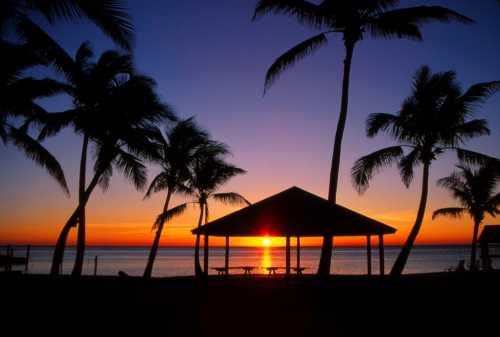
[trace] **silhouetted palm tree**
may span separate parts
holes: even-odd
[[[41,106],[36,103],[35,99],[51,96],[62,91],[61,84],[51,79],[38,79],[22,76],[24,71],[34,66],[45,65],[46,61],[26,45],[14,44],[0,40],[0,55],[2,55],[2,62],[0,62],[0,92],[2,93],[0,101],[0,140],[5,144],[11,142],[39,165],[45,168],[50,175],[58,182],[67,194],[69,193],[65,177],[62,169],[56,158],[37,141],[28,134],[29,123],[23,123],[20,128],[13,125],[11,119],[28,120],[35,114],[44,114],[45,112]]]
[[[198,229],[201,225],[203,220],[208,224],[209,212],[208,202],[211,198],[212,200],[228,204],[250,204],[244,197],[237,193],[233,192],[217,193],[216,191],[233,177],[240,174],[245,174],[244,170],[233,165],[227,163],[219,156],[209,155],[196,160],[194,164],[192,178],[188,184],[188,188],[195,197],[196,203],[198,204],[200,211],[198,223]],[[203,272],[205,276],[208,275],[208,270],[202,271],[199,260],[200,240],[200,235],[197,233],[195,247],[195,276],[201,276]],[[205,261],[204,265],[206,266],[208,261],[205,254]],[[204,245],[208,245],[207,240]]]
[[[96,63],[91,63],[92,52],[87,43],[81,44],[74,61],[52,41],[43,39],[43,32],[38,31],[40,38],[33,42],[44,46],[47,53],[67,79],[66,91],[73,99],[73,108],[64,112],[45,115],[36,121],[44,125],[40,134],[41,138],[55,134],[67,125],[73,126],[74,130],[83,137],[80,165],[79,192],[79,204],[73,215],[69,218],[60,235],[54,253],[52,268],[52,274],[57,274],[61,263],[68,232],[78,222],[77,252],[73,274],[80,275],[82,270],[85,244],[85,207],[89,195],[86,180],[87,153],[89,145],[102,146],[103,140],[109,138],[109,134],[120,134],[120,138],[112,141],[130,149],[131,153],[117,151],[116,156],[127,157],[121,159],[119,164],[130,165],[135,161],[137,165],[143,165],[136,156],[144,154],[141,148],[147,146],[154,151],[155,147],[147,144],[156,134],[152,124],[163,119],[175,120],[174,115],[170,108],[161,103],[154,92],[154,82],[149,78],[136,74],[130,56],[111,51],[104,52]],[[90,190],[91,192],[107,169],[102,172],[96,171],[97,181]],[[126,113],[130,109],[133,119],[127,120],[121,115]],[[136,180],[136,187],[142,187],[142,183]],[[128,97],[123,97],[123,93],[128,93]],[[108,160],[112,162],[117,158],[113,158]],[[155,157],[152,151],[150,158]],[[118,129],[121,124],[122,130]]]
[[[370,115],[367,122],[367,135],[372,138],[381,131],[389,134],[398,144],[372,153],[357,160],[352,169],[353,182],[360,193],[367,189],[374,174],[382,168],[397,162],[403,183],[408,187],[413,178],[414,166],[423,165],[422,186],[420,202],[415,222],[407,239],[391,270],[391,275],[400,275],[404,268],[409,254],[421,227],[425,212],[428,193],[428,182],[431,163],[447,150],[454,150],[462,161],[469,163],[480,163],[493,158],[460,148],[469,139],[490,133],[485,119],[469,119],[486,99],[500,88],[500,81],[475,84],[463,93],[456,79],[456,74],[452,71],[432,74],[428,67],[424,66],[414,75],[412,94],[405,100],[398,114],[376,113]]]
[[[191,172],[190,169],[193,162],[200,154],[203,146],[209,143],[209,137],[207,133],[199,128],[194,122],[192,118],[177,123],[173,128],[166,130],[166,137],[164,137],[158,128],[158,133],[157,142],[160,148],[159,155],[155,162],[161,166],[161,172],[153,179],[147,192],[145,198],[149,197],[154,193],[166,191],[166,198],[162,214],[168,214],[171,197],[180,190],[184,190],[185,184],[190,177]],[[166,217],[160,217],[160,221],[155,221],[153,228],[156,232],[147,263],[143,276],[147,278],[151,277],[153,267]]]
[[[198,205],[200,212],[197,227],[199,228],[204,222],[208,224],[209,214],[208,200],[212,200],[228,204],[251,204],[244,197],[235,192],[231,192],[217,193],[216,191],[233,177],[240,174],[245,174],[244,170],[226,162],[223,157],[228,154],[228,150],[225,144],[213,141],[209,141],[200,150],[194,161],[190,164],[190,175],[189,179],[184,186],[180,187],[183,193],[194,197],[194,201],[181,204],[157,216],[156,225],[169,221],[171,219],[184,213],[189,203]],[[194,259],[195,271],[195,276],[208,275],[208,270],[203,271],[199,261],[200,239],[200,235],[197,233],[196,238]],[[205,260],[206,265],[209,260]]]
[[[62,20],[71,21],[77,21],[82,18],[86,18],[90,20],[117,43],[121,46],[130,50],[133,36],[133,27],[130,17],[127,12],[124,0],[70,0],[58,1],[36,0],[4,0],[0,2],[0,38],[9,26],[17,28],[18,24],[27,22],[34,24],[30,19],[31,14],[40,14],[51,23]]]
[[[487,213],[494,217],[500,214],[500,193],[495,193],[500,176],[498,161],[495,163],[488,163],[480,167],[476,170],[466,166],[456,166],[460,170],[447,177],[438,180],[438,185],[443,187],[449,190],[454,198],[459,201],[462,207],[451,207],[438,209],[433,214],[433,219],[439,216],[449,216],[458,218],[467,213],[474,221],[471,249],[471,271],[476,271],[476,245],[478,237],[479,228]]]
[[[285,70],[323,46],[327,44],[329,34],[341,34],[346,52],[344,64],[341,103],[332,156],[328,198],[331,202],[336,203],[336,197],[343,135],[347,118],[350,74],[353,54],[355,45],[368,35],[377,38],[404,38],[416,40],[422,40],[420,28],[423,24],[434,21],[472,23],[471,19],[447,8],[436,6],[420,6],[400,9],[396,8],[399,4],[398,0],[343,1],[333,0],[325,0],[317,4],[301,0],[259,0],[255,10],[254,19],[270,13],[288,15],[294,17],[301,23],[321,31],[320,33],[298,44],[279,57],[267,71],[265,83],[265,91],[269,88],[281,74]],[[332,236],[324,236],[318,274],[322,276],[329,275],[331,262]]]

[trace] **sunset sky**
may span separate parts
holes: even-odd
[[[129,0],[130,10],[136,29],[135,61],[139,70],[156,79],[161,97],[175,108],[180,117],[196,116],[197,121],[216,139],[230,145],[233,155],[229,160],[248,171],[246,175],[235,178],[220,191],[237,191],[253,202],[295,185],[326,198],[334,131],[338,117],[343,50],[340,38],[331,39],[329,45],[298,64],[279,79],[267,94],[263,96],[264,72],[277,56],[314,33],[289,18],[273,15],[251,23],[255,0],[225,0],[216,2],[195,0],[173,1],[155,1]],[[368,39],[359,43],[354,54],[349,112],[343,146],[338,203],[397,228],[397,234],[385,237],[388,244],[400,244],[406,237],[414,219],[419,200],[420,170],[409,190],[404,187],[395,168],[388,169],[376,176],[369,190],[363,195],[358,195],[351,183],[350,170],[356,158],[392,143],[387,137],[366,138],[364,128],[367,115],[374,112],[396,112],[410,91],[411,76],[419,66],[427,64],[435,71],[456,70],[464,88],[478,82],[500,80],[500,7],[495,0],[434,0],[417,3],[445,5],[475,19],[478,23],[472,26],[435,24],[424,28],[424,42]],[[65,171],[72,195],[69,199],[48,175],[13,147],[0,145],[0,244],[54,244],[60,229],[76,205],[76,188],[81,138],[68,129],[47,141],[45,145],[59,160]],[[151,226],[166,197],[161,193],[143,202],[144,191],[138,192],[116,172],[106,194],[97,189],[87,207],[88,245],[150,245],[153,238]],[[445,191],[435,186],[435,181],[451,172],[456,162],[454,155],[448,154],[432,165],[430,196],[427,213],[417,244],[466,243],[471,238],[472,226],[469,218],[458,220],[443,218],[432,221],[430,215],[434,209],[457,204]],[[82,42],[89,40],[97,54],[116,46],[90,23],[60,24],[46,29],[72,56]],[[492,134],[469,143],[468,148],[500,158],[500,94],[496,94],[479,112],[477,117],[489,119]],[[190,231],[196,225],[197,212],[194,206],[187,214],[166,225],[161,245],[193,245],[194,239]],[[60,111],[69,107],[69,100],[62,96],[42,102],[49,111]],[[211,204],[211,217],[216,218],[235,210],[235,208]],[[234,239],[234,245],[262,244],[262,239]],[[337,241],[343,244],[357,244],[365,241],[350,238]],[[320,240],[303,240],[304,244],[318,244]],[[282,244],[280,239],[271,239],[271,245]],[[498,223],[498,219],[487,218],[485,223]],[[150,166],[150,178],[159,170]],[[402,1],[402,6],[412,5],[416,1]],[[183,198],[175,197],[175,203],[184,202]]]

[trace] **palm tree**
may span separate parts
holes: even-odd
[[[229,153],[226,144],[213,141],[209,141],[200,148],[195,158],[190,166],[190,175],[188,181],[182,186],[178,187],[184,194],[194,196],[194,201],[181,204],[159,215],[158,215],[155,225],[166,222],[184,213],[189,204],[196,204],[200,210],[197,227],[200,228],[203,222],[208,223],[209,217],[209,210],[208,203],[209,199],[231,205],[250,204],[243,196],[235,192],[226,192],[218,193],[216,191],[233,177],[237,175],[246,173],[244,170],[226,162],[223,157]],[[202,270],[199,260],[200,242],[200,236],[198,233],[196,237],[194,260],[195,274],[198,277],[208,274],[208,270]],[[205,256],[205,267],[208,261],[208,256]]]
[[[3,0],[0,4],[0,38],[7,29],[13,27],[15,30],[19,24],[27,21],[33,24],[29,15],[36,14],[42,15],[51,24],[61,20],[72,21],[76,21],[85,18],[91,21],[118,44],[128,50],[132,48],[133,28],[130,17],[127,12],[124,0],[70,0],[58,1],[36,0]]]
[[[406,8],[397,8],[399,0],[346,1],[325,0],[317,4],[301,0],[260,0],[255,8],[254,20],[259,17],[271,13],[288,15],[294,17],[301,23],[321,31],[320,33],[298,44],[276,59],[267,71],[265,83],[265,92],[277,80],[281,73],[303,58],[311,54],[321,47],[327,44],[329,34],[341,34],[346,52],[344,63],[341,102],[333,149],[328,198],[332,203],[336,203],[336,199],[341,152],[342,140],[347,117],[349,92],[350,73],[354,49],[357,43],[368,35],[375,38],[403,38],[415,40],[422,40],[421,25],[430,22],[450,22],[473,23],[471,19],[447,8],[436,6],[421,6]],[[332,247],[332,236],[324,236],[318,274],[322,276],[328,276],[330,271]]]
[[[120,147],[126,146],[132,149],[137,146],[127,158],[140,163],[140,158],[132,157],[140,153],[145,141],[155,135],[152,123],[165,119],[174,120],[175,116],[170,108],[161,103],[154,92],[154,81],[136,73],[131,60],[131,56],[114,51],[105,51],[96,63],[89,62],[94,54],[86,42],[78,50],[74,60],[37,27],[32,26],[27,29],[30,43],[42,46],[48,56],[66,78],[65,90],[73,99],[73,109],[59,113],[51,113],[35,120],[38,123],[43,125],[40,135],[41,139],[55,134],[66,126],[71,125],[77,134],[81,134],[83,139],[80,163],[79,190],[79,205],[62,230],[55,248],[52,267],[52,274],[57,274],[60,266],[69,229],[78,223],[77,251],[73,275],[80,275],[83,264],[85,241],[85,206],[88,200],[89,189],[86,185],[86,171],[88,146],[99,144],[112,133],[120,132],[120,138],[112,141],[118,142]],[[130,126],[122,125],[123,130],[134,128],[130,133],[118,130],[118,123],[128,121],[120,116],[130,109],[134,119],[129,120]],[[125,92],[129,93],[129,97],[117,99]],[[119,152],[118,156],[128,156],[125,152]],[[96,171],[95,177],[106,173]],[[126,101],[130,105],[122,105]],[[126,161],[121,159],[122,165]],[[142,187],[141,183],[136,187]],[[142,102],[143,106],[137,105]]]
[[[144,198],[149,198],[151,194],[166,191],[166,198],[162,214],[168,213],[171,197],[180,190],[183,191],[184,185],[190,177],[190,169],[193,162],[200,154],[202,149],[209,141],[209,137],[207,133],[199,128],[191,118],[178,122],[173,128],[166,130],[166,136],[165,138],[159,129],[157,140],[160,150],[159,157],[155,160],[161,167],[161,171],[152,181]],[[166,218],[162,217],[159,221],[155,222],[152,230],[156,230],[154,239],[143,276],[147,279],[151,277],[153,266]]]
[[[208,156],[203,156],[194,162],[192,178],[188,183],[188,189],[195,198],[195,203],[198,204],[200,211],[197,228],[201,226],[204,218],[205,224],[208,223],[209,215],[209,211],[208,202],[210,199],[227,204],[239,205],[244,204],[251,204],[244,197],[235,192],[229,192],[217,193],[216,191],[233,177],[237,175],[246,173],[244,170],[226,162],[220,155],[214,156],[211,152]],[[208,275],[208,269],[202,271],[199,260],[200,242],[200,235],[197,233],[196,238],[194,260],[195,258],[195,276]],[[208,256],[204,255],[205,267],[208,265]],[[205,236],[205,245],[208,245],[207,238]]]
[[[500,213],[500,193],[495,193],[497,184],[500,179],[500,174],[498,162],[494,163],[488,163],[480,167],[476,170],[466,166],[457,166],[459,171],[453,173],[449,176],[438,180],[438,185],[447,189],[451,192],[453,197],[459,201],[462,207],[449,207],[436,210],[433,214],[433,219],[439,216],[449,216],[458,218],[467,213],[473,219],[474,223],[471,247],[471,271],[476,271],[476,245],[478,237],[479,228],[487,213],[494,217]]]
[[[58,82],[48,78],[38,79],[23,76],[24,71],[34,66],[46,65],[45,60],[25,45],[15,44],[0,40],[0,53],[2,57],[0,64],[0,91],[2,95],[0,102],[0,141],[5,144],[12,143],[38,164],[46,169],[49,174],[55,179],[67,194],[69,193],[64,173],[56,158],[35,139],[28,135],[29,123],[23,123],[20,128],[13,125],[11,119],[16,118],[25,121],[35,114],[45,114],[43,108],[35,102],[36,99],[46,97],[61,92],[62,86]]]
[[[398,144],[374,152],[357,160],[352,169],[353,182],[361,194],[366,190],[373,175],[382,168],[397,162],[403,183],[408,187],[413,179],[415,166],[423,165],[423,169],[420,202],[415,222],[406,241],[391,270],[391,275],[400,275],[404,268],[410,252],[421,227],[426,207],[430,166],[444,152],[448,150],[455,151],[459,159],[467,163],[481,163],[492,158],[484,155],[460,148],[465,142],[475,137],[490,133],[485,119],[469,119],[486,99],[500,88],[500,81],[475,84],[463,93],[456,79],[456,74],[452,71],[432,74],[428,67],[424,66],[417,71],[413,80],[412,94],[404,101],[401,108],[397,114],[377,113],[370,115],[367,121],[367,136],[373,137],[382,131],[387,133]]]

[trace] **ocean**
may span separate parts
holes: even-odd
[[[117,275],[118,271],[123,271],[130,275],[137,276],[142,275],[149,251],[148,247],[87,247],[83,273],[91,276],[94,272],[94,259],[98,256],[97,275]],[[441,272],[457,266],[460,260],[468,260],[471,249],[467,246],[417,246],[412,251],[404,273],[412,273]],[[230,249],[230,267],[249,266],[255,267],[254,273],[266,273],[265,267],[275,266],[280,267],[285,267],[285,251],[283,247],[235,247]],[[152,276],[162,277],[173,276],[188,276],[194,274],[193,259],[194,253],[192,247],[161,247],[158,252]],[[366,247],[335,247],[333,255],[331,273],[336,274],[367,274],[367,258]],[[52,247],[32,247],[28,269],[28,273],[39,274],[47,274],[51,267]],[[318,264],[320,252],[320,247],[301,247],[301,266],[306,268],[304,273],[315,273]],[[209,250],[209,268],[224,266],[224,247],[214,247]],[[388,272],[400,249],[401,248],[388,246],[385,250],[385,271]],[[66,250],[62,273],[67,274],[71,272],[75,254],[74,248],[70,247]],[[372,274],[379,274],[379,260],[378,249],[372,248]],[[25,256],[25,247],[16,247],[14,256]],[[291,256],[292,267],[296,265],[296,252],[292,247]],[[497,259],[493,264],[493,268],[499,268],[500,264]],[[201,249],[200,261],[203,265],[203,249]],[[241,273],[241,270],[235,269],[231,273]],[[210,274],[216,274],[215,270],[210,269]],[[13,270],[24,270],[19,266]],[[4,247],[0,252],[4,253]]]

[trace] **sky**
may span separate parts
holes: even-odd
[[[236,191],[255,202],[295,185],[321,196],[327,196],[331,154],[339,109],[344,51],[340,37],[330,37],[329,44],[287,71],[264,96],[263,85],[266,70],[279,55],[316,32],[284,16],[270,16],[251,22],[256,0],[221,0],[216,3],[198,0],[170,1],[153,1],[129,0],[130,13],[136,28],[134,58],[138,70],[157,81],[159,94],[164,101],[172,105],[181,118],[192,116],[218,140],[228,144],[232,151],[231,162],[246,170],[247,174],[234,178],[220,191]],[[375,177],[368,191],[360,196],[351,183],[350,170],[356,158],[393,143],[383,135],[369,140],[365,134],[365,120],[373,112],[396,112],[409,93],[412,74],[422,65],[429,65],[433,71],[455,70],[464,88],[478,82],[500,80],[500,7],[495,0],[437,0],[432,1],[402,1],[401,7],[417,4],[444,5],[477,20],[475,25],[433,24],[423,28],[424,41],[365,39],[358,44],[354,53],[349,111],[343,144],[338,203],[397,228],[398,232],[385,238],[387,244],[401,244],[413,224],[419,200],[421,175],[419,169],[410,188],[404,187],[395,168],[386,169]],[[69,128],[43,143],[60,161],[70,186],[71,197],[66,197],[58,185],[41,169],[11,146],[0,146],[0,244],[54,244],[61,228],[76,206],[79,155],[82,139]],[[154,234],[151,227],[164,202],[165,195],[161,193],[143,201],[144,191],[138,191],[116,172],[108,192],[96,190],[87,207],[87,244],[92,245],[150,245]],[[429,203],[417,244],[462,244],[470,241],[473,225],[469,218],[431,220],[431,212],[438,208],[457,205],[447,192],[435,185],[436,180],[450,174],[456,163],[455,155],[446,154],[431,166]],[[62,23],[52,26],[39,22],[72,56],[83,41],[90,41],[97,55],[108,49],[118,49],[116,45],[89,22]],[[479,110],[476,117],[489,119],[491,135],[469,142],[467,148],[500,158],[500,94],[496,94]],[[161,245],[192,245],[195,239],[189,231],[196,226],[197,210],[193,207],[183,216],[166,225]],[[69,107],[70,101],[65,96],[42,101],[48,111],[61,111]],[[211,204],[212,220],[238,208]],[[259,245],[262,239],[234,239],[234,245]],[[365,239],[348,238],[337,240],[338,244],[362,244]],[[159,169],[148,164],[150,179]],[[279,245],[284,241],[273,237],[270,244]],[[309,239],[304,244],[320,244],[318,239]],[[498,223],[498,219],[486,218],[485,223]],[[183,198],[176,196],[173,204],[184,202]],[[70,243],[76,238],[72,232]]]

